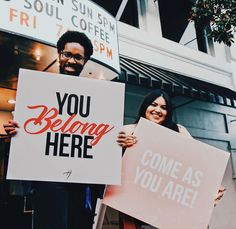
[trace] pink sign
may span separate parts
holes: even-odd
[[[149,121],[145,119],[141,119],[134,133],[137,137],[138,143],[126,150],[122,164],[122,186],[108,186],[103,203],[111,207],[161,229],[171,229],[175,228],[188,229],[205,229],[210,219],[214,204],[213,201],[220,186],[229,157],[228,153],[175,132]]]

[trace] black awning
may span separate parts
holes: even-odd
[[[150,88],[160,88],[173,96],[181,95],[182,96],[187,96],[194,99],[202,100],[232,107],[236,107],[236,92],[227,88],[219,86],[199,80],[165,70],[162,69],[155,66],[151,65],[132,59],[120,55],[121,73],[115,81],[123,82]]]

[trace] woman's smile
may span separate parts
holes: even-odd
[[[158,124],[162,124],[164,123],[167,116],[167,113],[166,102],[164,98],[160,96],[161,97],[156,98],[147,108],[146,113],[146,118],[149,120],[154,122]]]

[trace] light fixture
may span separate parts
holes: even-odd
[[[10,104],[15,104],[17,102],[13,99],[9,99],[8,102]]]
[[[40,48],[36,48],[35,52],[35,56],[37,61],[40,61],[41,57],[41,52]]]

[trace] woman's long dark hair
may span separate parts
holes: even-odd
[[[164,126],[177,132],[179,132],[179,130],[177,124],[172,121],[172,113],[173,115],[172,109],[171,100],[168,94],[163,91],[159,89],[157,89],[146,95],[140,107],[139,112],[139,116],[137,121],[137,123],[140,117],[146,118],[146,111],[149,105],[151,105],[154,100],[160,96],[164,98],[166,102],[167,111],[167,115],[163,125]]]

